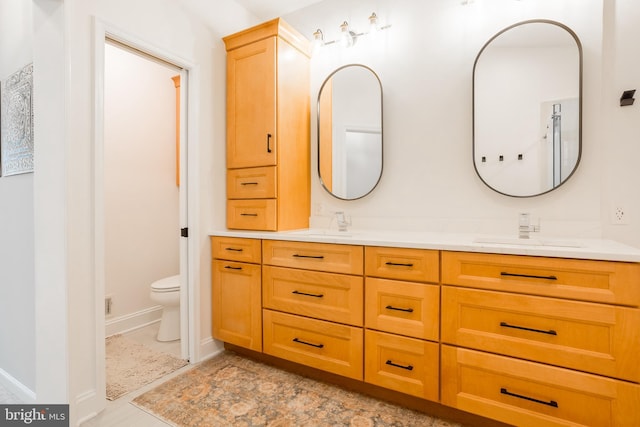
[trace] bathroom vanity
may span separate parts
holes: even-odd
[[[431,408],[445,407],[518,426],[619,426],[640,425],[640,364],[636,361],[640,345],[640,250],[604,240],[522,242],[442,233],[327,232],[316,229],[274,233],[230,231],[212,232],[212,304],[214,337],[229,344],[334,375],[376,389],[394,390]]]

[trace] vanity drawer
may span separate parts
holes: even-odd
[[[257,239],[252,239],[228,237],[223,237],[213,236],[211,237],[212,251],[212,258],[217,259],[223,259],[242,262],[257,263],[261,263],[261,240]]]
[[[277,227],[276,206],[276,199],[257,199],[253,200],[227,200],[227,228],[232,229],[275,231]]]
[[[439,251],[404,248],[384,247],[365,247],[365,272],[367,276],[402,280],[437,283],[439,280]]]
[[[264,264],[279,266],[339,273],[362,275],[363,269],[363,246],[285,241],[263,240],[263,249]]]
[[[359,326],[363,326],[363,278],[358,276],[267,266],[263,266],[263,307],[295,314]]]
[[[623,427],[640,425],[640,412],[636,409],[640,398],[640,385],[569,370],[476,351],[451,347],[444,345],[442,349],[442,403],[462,410],[522,427],[573,426]]]
[[[413,337],[437,341],[439,337],[440,293],[440,286],[373,278],[367,277],[365,284],[365,326],[369,328]]]
[[[442,252],[442,283],[471,287],[524,293],[622,305],[636,306],[640,305],[640,263],[615,262],[523,256],[456,252]]]
[[[235,169],[229,169],[227,172],[227,199],[247,199],[276,198],[276,167],[259,167],[257,168]]]
[[[640,310],[599,304],[443,286],[442,291],[442,342],[518,357],[633,381],[640,382],[640,366],[636,357],[638,344],[640,340]]]
[[[372,384],[433,401],[439,401],[439,345],[431,342],[367,330],[365,330],[365,381]]]
[[[362,359],[363,337],[363,330],[359,328],[287,314],[277,312],[265,309],[263,313],[264,331],[263,337],[264,353],[344,376],[360,380],[363,380],[363,363]]]
[[[216,339],[257,351],[262,351],[261,281],[261,270],[260,265],[215,259],[212,263],[212,286],[211,290],[212,314],[212,335]]]

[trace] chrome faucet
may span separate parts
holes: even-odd
[[[531,225],[531,217],[529,213],[519,213],[519,238],[524,239],[530,239],[530,232],[539,232],[540,230],[539,225]]]
[[[340,211],[336,212],[335,213],[335,217],[338,227],[338,231],[342,232],[346,232],[348,228],[351,224],[351,218],[347,216],[344,212]]]

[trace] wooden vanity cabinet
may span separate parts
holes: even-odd
[[[640,425],[640,416],[636,408],[640,398],[640,367],[637,356],[640,339],[640,311],[638,307],[640,264],[632,263],[457,252],[442,252],[442,371],[442,403],[466,411],[521,426],[619,426]]]
[[[257,239],[245,239],[213,236],[211,239],[212,253],[212,333],[214,338],[256,351],[262,351],[261,275],[261,241]]]
[[[440,361],[439,334],[440,314],[439,251],[401,248],[365,247],[365,346],[364,350],[366,382],[433,401],[439,401],[439,365]]]
[[[363,379],[363,360],[362,356],[364,336],[363,327],[363,247],[356,245],[338,245],[317,243],[263,240],[263,329],[264,353],[357,380]]]
[[[640,263],[617,262],[322,243],[213,237],[213,337],[284,360],[356,380],[358,384],[374,385],[419,401],[458,414],[475,414],[490,423],[501,422],[521,427],[596,426],[622,427],[640,425],[640,364],[636,363],[640,340],[640,302],[638,298]]]
[[[227,228],[235,229],[275,231],[308,227],[310,211],[310,149],[309,42],[284,21],[278,18],[224,38],[227,56]]]

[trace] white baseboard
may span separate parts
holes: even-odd
[[[140,328],[155,322],[159,321],[162,315],[163,307],[159,305],[136,312],[106,320],[105,323],[105,336],[108,337],[112,335],[124,333]]]
[[[198,361],[199,362],[212,358],[224,351],[224,346],[223,342],[216,340],[211,337],[201,340],[200,345],[200,357]]]
[[[100,397],[94,388],[77,396],[75,400],[75,413],[81,417],[76,421],[75,425],[80,426],[86,421],[96,416],[104,408],[104,404],[100,405],[97,400],[104,401],[104,394]]]
[[[18,398],[21,402],[29,404],[36,402],[36,393],[24,385],[19,381],[7,372],[0,368],[0,385]]]

